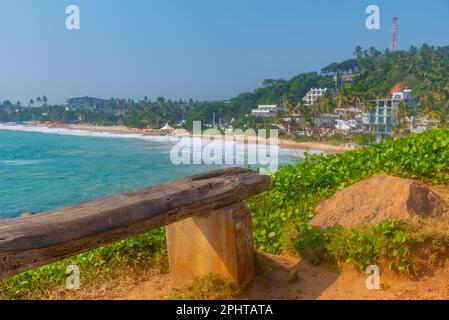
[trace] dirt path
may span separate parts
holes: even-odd
[[[449,267],[413,280],[399,277],[392,274],[381,274],[381,290],[368,290],[365,286],[366,275],[351,268],[347,267],[339,273],[332,271],[325,267],[312,265],[295,257],[266,255],[261,262],[255,278],[238,298],[246,300],[258,299],[263,300],[315,300],[319,299],[330,300],[384,300],[449,299]],[[113,284],[98,288],[90,292],[80,292],[76,298],[80,299],[137,300],[151,300],[166,299],[170,294],[170,280],[168,274],[155,274],[146,276],[144,281],[131,278],[117,281]]]
[[[324,300],[347,299],[353,300],[392,299],[449,299],[449,270],[435,272],[434,274],[424,276],[419,279],[412,280],[408,279],[400,279],[397,275],[389,274],[381,274],[381,290],[367,290],[365,284],[367,275],[347,266],[339,274],[321,266],[313,266],[306,262],[293,257],[273,256],[267,256],[264,269],[249,286],[241,298],[250,299],[284,299],[305,300],[326,299]],[[296,270],[297,277],[293,276],[292,270]]]

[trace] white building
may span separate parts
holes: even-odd
[[[369,127],[370,133],[376,134],[377,140],[378,142],[392,135],[396,128],[395,114],[399,109],[399,105],[401,101],[406,101],[412,110],[413,115],[409,115],[409,121],[412,122],[414,114],[416,113],[416,108],[417,104],[415,100],[412,99],[412,91],[407,89],[403,91],[398,84],[390,91],[390,96],[388,97],[375,100],[376,105],[373,112],[363,115],[363,124]]]
[[[397,92],[392,92],[392,99],[395,100],[400,100],[398,101],[405,100],[412,100],[412,90],[406,89],[405,90]]]
[[[328,88],[312,88],[306,95],[303,99],[303,100],[307,106],[313,106],[318,99],[318,98],[322,97],[328,92]]]
[[[352,119],[351,120],[347,120],[339,119],[340,120],[336,120],[336,124],[335,128],[338,130],[343,131],[349,131],[357,128],[358,124],[356,120]]]
[[[111,101],[109,100],[102,99],[85,96],[86,97],[75,98],[71,98],[67,99],[64,106],[67,111],[87,110],[90,111],[99,111],[106,112],[111,109]]]
[[[256,117],[268,117],[273,116],[277,113],[279,109],[277,106],[278,105],[259,105],[257,109],[253,109],[252,111],[252,115]]]

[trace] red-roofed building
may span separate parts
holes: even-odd
[[[402,91],[402,88],[400,83],[397,83],[395,86],[390,89],[390,94],[392,94],[397,93]]]

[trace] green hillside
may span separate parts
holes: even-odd
[[[111,99],[117,109],[123,108],[132,111],[123,116],[115,116],[84,111],[75,112],[67,112],[60,106],[49,107],[45,104],[39,108],[28,108],[17,102],[4,101],[0,106],[0,121],[75,121],[79,119],[86,122],[110,124],[121,123],[131,127],[150,127],[157,128],[168,122],[175,124],[186,118],[188,128],[193,120],[200,120],[204,123],[212,123],[214,113],[216,121],[228,122],[233,118],[243,120],[248,113],[259,104],[279,104],[281,97],[286,97],[290,106],[296,107],[311,87],[325,87],[336,89],[334,77],[349,73],[356,74],[352,87],[339,86],[339,92],[335,97],[329,96],[314,111],[303,108],[300,112],[307,114],[328,111],[334,106],[345,107],[352,105],[366,106],[369,100],[387,94],[390,88],[399,83],[404,87],[412,89],[414,97],[419,101],[419,111],[423,114],[442,121],[446,126],[449,107],[449,46],[435,47],[424,44],[420,48],[412,47],[405,51],[391,52],[382,52],[372,48],[364,50],[358,46],[354,52],[354,58],[328,65],[319,72],[302,73],[288,80],[281,79],[277,80],[269,79],[263,81],[262,86],[251,92],[242,93],[226,102],[222,101],[171,100],[162,98],[152,101],[146,98],[138,101],[119,99]],[[236,127],[244,122],[238,120]]]
[[[334,78],[346,74],[356,74],[352,87],[340,87],[340,93],[333,97],[328,97],[327,105],[317,111],[325,111],[336,106],[345,107],[350,105],[361,104],[377,97],[385,96],[394,85],[400,83],[402,87],[412,89],[414,98],[418,99],[420,112],[447,123],[446,116],[449,110],[449,46],[435,47],[425,44],[419,48],[413,47],[405,51],[391,52],[387,50],[382,52],[372,48],[365,50],[358,46],[354,52],[354,58],[338,63],[333,63],[323,68],[320,73],[316,72],[302,73],[289,80],[274,80],[270,79],[263,81],[262,86],[251,92],[243,93],[231,99],[229,105],[209,109],[206,105],[202,105],[200,115],[215,112],[217,117],[222,117],[227,120],[233,117],[241,118],[248,113],[259,104],[278,104],[282,96],[287,97],[290,105],[296,106],[311,87],[326,87],[337,90]],[[193,107],[193,113],[198,115],[198,108]]]

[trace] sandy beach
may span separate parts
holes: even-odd
[[[151,136],[167,136],[182,137],[189,136],[192,135],[183,130],[177,130],[173,133],[165,134],[159,132],[146,129],[131,128],[124,126],[102,126],[87,124],[57,124],[35,123],[25,123],[20,125],[39,127],[57,128],[61,128],[73,130],[86,130],[96,132],[103,132],[129,134],[139,134]],[[330,154],[335,154],[355,150],[357,146],[353,145],[348,145],[336,146],[318,142],[296,142],[291,140],[279,138],[278,143],[279,147],[286,149],[312,150],[321,151]],[[237,141],[245,141],[248,143],[270,143],[270,139],[259,138],[245,135],[234,135],[233,138]],[[215,136],[202,134],[202,138],[209,139],[217,138]],[[6,125],[10,126],[15,124],[7,123],[0,124],[1,125]]]

